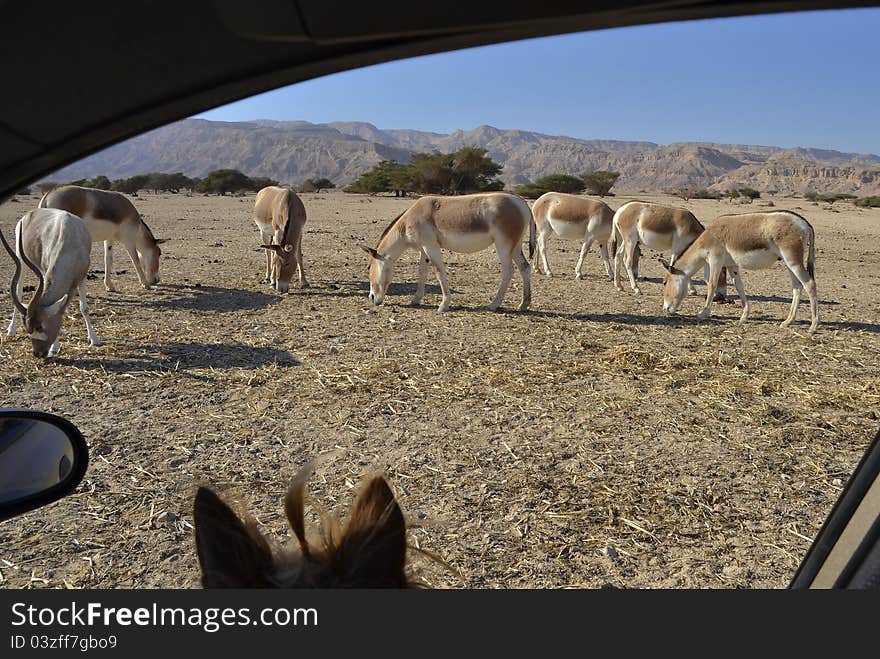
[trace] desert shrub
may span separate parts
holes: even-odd
[[[867,197],[863,197],[856,199],[853,203],[857,206],[867,208],[871,208],[880,207],[880,196],[869,196]]]
[[[529,183],[518,186],[513,190],[516,194],[528,198],[536,198],[547,192],[558,192],[574,194],[578,193],[584,190],[585,184],[582,178],[564,174],[553,174],[540,178],[533,183]]]
[[[620,172],[597,170],[582,176],[587,192],[600,196],[605,196],[609,194],[612,187],[620,176]]]
[[[829,194],[821,193],[817,193],[813,191],[808,191],[804,196],[807,200],[815,202],[824,202],[833,205],[836,201],[856,199],[856,195],[845,193]]]
[[[692,199],[720,199],[722,195],[704,188],[699,189],[687,188],[680,188],[678,189],[669,191],[669,193],[685,200],[686,201]]]
[[[257,191],[265,187],[278,185],[278,181],[265,177],[258,177],[252,178],[235,169],[223,169],[210,172],[202,179],[195,183],[191,190],[198,192],[212,194],[223,194],[237,192]]]
[[[323,189],[333,189],[337,186],[332,181],[327,178],[323,177],[321,178],[313,179],[309,178],[302,182],[297,188],[297,192],[317,192]]]

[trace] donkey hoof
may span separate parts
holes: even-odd
[[[90,342],[90,346],[93,347],[100,347],[104,345],[104,342],[97,338],[94,342]]]

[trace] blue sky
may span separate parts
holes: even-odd
[[[341,73],[276,90],[198,115],[208,119],[234,121],[262,118],[316,122],[367,121],[381,128],[411,128],[445,133],[486,124],[591,139],[646,140],[661,143],[693,141],[812,147],[880,154],[880,8],[723,19],[626,28],[529,40],[404,60]]]

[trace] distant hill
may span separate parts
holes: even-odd
[[[244,122],[222,122],[187,119],[144,134],[62,169],[48,178],[61,182],[103,174],[115,179],[149,171],[182,172],[189,176],[202,176],[216,168],[235,168],[253,176],[267,176],[285,183],[297,183],[307,178],[326,177],[343,186],[384,159],[406,162],[412,153],[422,151],[450,152],[468,144],[488,149],[489,155],[504,166],[501,177],[508,186],[531,181],[550,173],[580,174],[600,168],[622,172],[616,187],[620,192],[650,192],[682,187],[704,187],[718,190],[746,186],[783,193],[842,192],[864,195],[880,193],[880,156],[818,149],[707,143],[681,143],[666,145],[638,141],[588,140],[487,126],[445,134],[407,129],[380,129],[367,122],[335,122],[321,125],[302,121],[259,120]]]

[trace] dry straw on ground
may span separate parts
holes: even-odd
[[[92,448],[92,465],[78,493],[54,505],[0,525],[0,585],[7,587],[190,587],[199,581],[192,535],[192,497],[198,483],[209,482],[240,498],[265,531],[283,543],[290,540],[280,501],[290,477],[311,458],[325,456],[308,488],[329,509],[347,510],[364,474],[385,471],[412,526],[409,541],[445,563],[416,558],[416,571],[434,587],[784,587],[878,425],[880,401],[880,285],[880,210],[804,208],[817,230],[817,273],[823,325],[813,338],[806,334],[806,307],[790,330],[778,327],[789,305],[788,278],[780,268],[744,276],[755,319],[740,327],[738,305],[718,305],[713,321],[696,322],[700,298],[688,298],[679,318],[661,316],[659,266],[646,254],[641,298],[617,292],[605,278],[597,255],[589,255],[585,281],[572,278],[578,245],[554,240],[549,251],[556,277],[535,276],[532,312],[513,312],[520,287],[515,277],[503,313],[479,311],[496,289],[499,275],[495,254],[448,255],[454,308],[445,316],[434,312],[440,296],[432,281],[422,308],[405,307],[414,289],[415,257],[403,257],[385,306],[373,310],[366,300],[366,261],[357,244],[374,244],[384,225],[407,201],[332,194],[303,194],[309,217],[303,249],[311,288],[281,297],[259,283],[264,261],[250,217],[253,198],[143,195],[136,202],[163,245],[162,284],[151,292],[139,291],[129,262],[119,257],[121,294],[102,291],[100,249],[95,248],[89,289],[93,320],[106,346],[90,349],[75,309],[68,314],[60,358],[37,362],[22,337],[0,343],[0,404],[45,409],[67,415],[83,430]],[[705,222],[732,208],[723,202],[696,199],[688,204]],[[34,197],[0,207],[0,223],[6,232]],[[0,281],[9,281],[11,265],[0,261]],[[777,208],[790,207],[793,200],[772,199]]]

